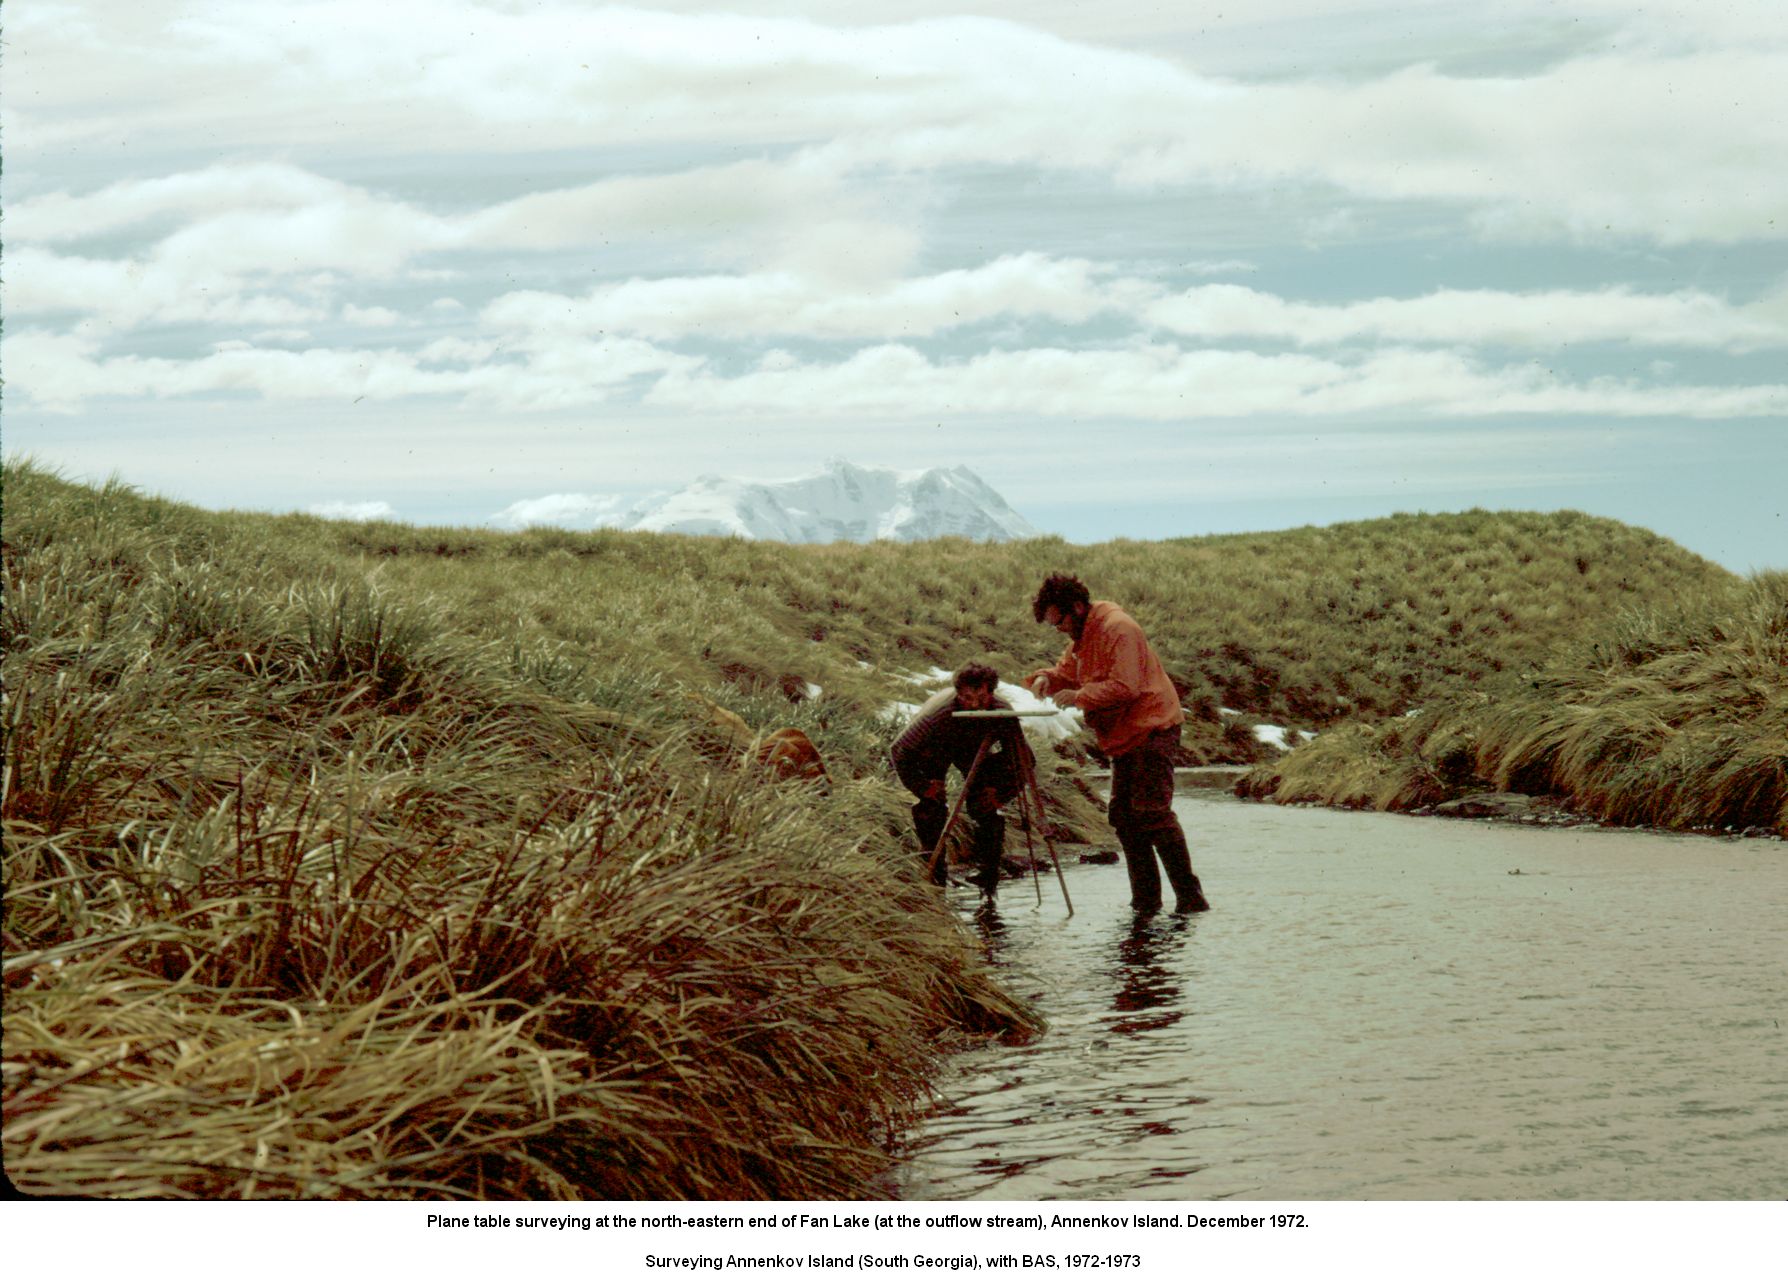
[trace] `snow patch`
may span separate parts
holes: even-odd
[[[1266,723],[1257,723],[1251,726],[1252,733],[1257,741],[1283,751],[1289,751],[1299,743],[1313,737],[1313,733],[1292,727]],[[1244,714],[1235,709],[1219,708],[1219,714],[1228,718]]]
[[[1310,740],[1316,736],[1313,731],[1262,723],[1252,726],[1255,739],[1282,751],[1288,751],[1303,742]]]

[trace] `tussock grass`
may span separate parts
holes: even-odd
[[[416,851],[365,835],[353,843],[316,844],[294,823],[253,863],[223,862],[202,833],[84,873],[88,890],[122,895],[147,912],[116,928],[7,960],[5,1156],[10,1177],[25,1189],[115,1196],[858,1197],[883,1164],[885,1139],[922,1096],[940,1031],[1021,1029],[1027,1014],[984,978],[974,951],[904,860],[846,851],[781,790],[731,774],[684,799],[661,788],[650,799],[601,794],[568,822],[505,842]],[[13,905],[52,904],[55,889],[7,881]]]
[[[852,1198],[870,1193],[897,1131],[926,1097],[936,1055],[956,1038],[1039,1029],[1035,1016],[991,981],[976,943],[944,908],[905,842],[905,801],[844,756],[827,795],[722,762],[702,743],[685,683],[600,663],[544,636],[478,634],[441,598],[240,518],[207,518],[109,487],[93,492],[10,466],[5,525],[5,963],[4,1150],[8,1178],[26,1191],[111,1197]],[[759,718],[768,705],[731,690]]]
[[[1226,726],[1220,707],[1307,730],[1401,714],[1445,689],[1539,666],[1558,642],[1617,621],[1625,610],[1720,584],[1729,574],[1646,531],[1576,513],[1406,515],[1323,528],[1169,541],[1072,545],[1051,537],[998,546],[943,541],[812,546],[621,533],[430,531],[376,524],[294,525],[333,560],[356,560],[383,582],[440,597],[463,627],[520,638],[539,637],[696,684],[721,684],[762,703],[792,702],[800,682],[823,684],[821,724],[849,719],[901,692],[884,674],[987,661],[1009,678],[1057,657],[1060,639],[1029,616],[1029,601],[1042,577],[1058,569],[1081,574],[1097,596],[1115,599],[1143,623],[1188,706],[1187,762],[1252,761],[1246,733]]]
[[[1693,596],[1674,608],[1635,609],[1607,628],[1566,647],[1540,671],[1505,678],[1483,691],[1443,696],[1415,717],[1330,733],[1248,778],[1249,789],[1281,802],[1309,800],[1390,810],[1425,805],[1470,790],[1488,788],[1564,798],[1577,810],[1611,823],[1690,829],[1768,828],[1788,836],[1788,574],[1773,571]]]
[[[1045,573],[1072,570],[1141,619],[1189,701],[1188,760],[1250,758],[1254,718],[1342,733],[1456,683],[1480,691],[1499,670],[1531,672],[1561,635],[1597,630],[1634,602],[1717,585],[1723,572],[1639,531],[1576,515],[1470,514],[1161,544],[961,543],[802,546],[603,532],[492,533],[208,512],[11,463],[4,470],[4,753],[5,1169],[26,1190],[124,1197],[850,1197],[866,1195],[900,1126],[923,1099],[937,1052],[962,1037],[1040,1028],[989,976],[975,945],[920,877],[904,798],[887,775],[888,701],[913,695],[896,674],[982,659],[1010,676],[1055,658],[1059,638],[1031,621],[1028,599]],[[1641,717],[1621,729],[1547,745],[1512,732],[1494,762],[1561,782],[1579,767],[1631,762],[1658,727]],[[826,793],[739,767],[743,736],[793,726],[815,739],[833,779]],[[1106,836],[1078,742],[1039,759],[1046,798],[1064,840]],[[1699,770],[1736,799],[1767,803],[1778,753],[1749,733]],[[1670,661],[1675,635],[1639,629],[1622,638],[1620,679]],[[1737,702],[1768,678],[1742,669],[1708,690]]]

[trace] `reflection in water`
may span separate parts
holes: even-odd
[[[1172,915],[1165,918],[1139,915],[1129,919],[1126,935],[1116,945],[1116,961],[1107,971],[1118,984],[1112,1002],[1115,1013],[1103,1019],[1114,1033],[1128,1034],[1171,1026],[1186,1014],[1175,1006],[1184,994],[1180,974],[1175,971],[1175,959],[1189,932],[1189,915]]]
[[[990,898],[984,898],[974,913],[973,922],[982,939],[989,962],[997,966],[1002,965],[1007,933],[1007,927],[998,910],[996,902]]]
[[[952,1182],[944,1191],[917,1188],[912,1169],[904,1169],[890,1187],[911,1197],[1028,1196],[1040,1180],[1084,1180],[1086,1189],[1066,1188],[1036,1196],[1117,1196],[1169,1186],[1203,1169],[1204,1160],[1184,1136],[1201,1125],[1205,1097],[1192,1089],[1196,1050],[1185,1029],[1198,1018],[1186,1008],[1193,979],[1189,940],[1201,918],[1178,915],[1135,916],[1128,906],[1127,877],[1121,871],[1104,873],[1110,897],[1092,894],[1092,909],[1069,918],[1020,894],[964,912],[1009,986],[1045,1004],[1051,1028],[1030,1042],[968,1054],[959,1060],[953,1098],[936,1107],[926,1128],[908,1143],[912,1156]],[[1152,1147],[1146,1156],[1134,1152],[1139,1143]]]
[[[1777,1198],[1788,1170],[1788,1002],[1780,975],[1780,915],[1788,912],[1788,857],[1779,842],[1546,830],[1245,804],[1220,793],[1175,801],[1217,909],[1198,915],[1131,919],[1125,871],[1096,865],[1073,869],[1074,917],[1015,888],[975,914],[971,897],[956,898],[1009,987],[1048,1017],[1049,1030],[1027,1044],[975,1049],[947,1061],[936,1109],[907,1140],[908,1158],[888,1187],[908,1199]]]
[[[1114,1033],[1128,1034],[1171,1026],[1186,1014],[1178,1005],[1184,992],[1183,977],[1175,965],[1192,927],[1190,915],[1163,913],[1141,915],[1127,913],[1110,937],[1110,949],[1095,966],[1117,986],[1111,1000],[1112,1013],[1101,1019]],[[994,900],[983,898],[972,914],[972,922],[980,936],[989,962],[997,967],[1011,964],[1010,929]]]

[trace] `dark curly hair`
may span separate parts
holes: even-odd
[[[1090,591],[1075,575],[1053,574],[1044,580],[1033,600],[1033,617],[1038,622],[1043,622],[1046,611],[1052,607],[1065,616],[1078,604],[1090,604]]]
[[[953,675],[953,684],[955,689],[960,690],[969,686],[979,686],[992,689],[997,686],[999,679],[997,671],[991,667],[974,661],[965,665]]]

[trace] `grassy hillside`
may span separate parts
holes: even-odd
[[[1680,596],[1732,576],[1649,532],[1581,514],[1474,513],[1412,516],[1263,534],[1079,546],[1048,538],[1003,546],[944,542],[809,546],[617,533],[429,531],[394,525],[326,523],[307,518],[239,519],[245,540],[275,538],[322,561],[352,564],[384,590],[430,596],[457,631],[511,644],[553,688],[586,693],[591,680],[704,687],[756,725],[775,720],[830,733],[851,753],[872,710],[895,695],[915,696],[887,674],[982,659],[1012,678],[1059,655],[1058,635],[1033,621],[1028,603],[1043,575],[1065,569],[1129,610],[1151,635],[1194,718],[1185,735],[1189,762],[1248,761],[1260,754],[1245,723],[1220,711],[1309,728],[1403,713],[1441,688],[1475,683],[1504,669],[1534,667],[1559,640],[1615,620],[1629,606]],[[824,686],[819,705],[796,704],[803,682]]]
[[[1324,735],[1244,780],[1243,791],[1283,802],[1308,801],[1392,810],[1424,807],[1468,792],[1489,789],[1558,798],[1575,810],[1611,823],[1711,830],[1766,828],[1788,836],[1788,574],[1777,572],[1712,587],[1662,607],[1635,610],[1565,646],[1539,670],[1503,676],[1475,690],[1452,690],[1438,696],[1412,718],[1349,726]]]
[[[1730,576],[1651,535],[1579,515],[1470,514],[1166,543],[798,546],[615,533],[440,531],[201,511],[113,486],[96,490],[11,464],[4,473],[5,1164],[12,1181],[35,1191],[150,1196],[850,1197],[868,1187],[893,1133],[922,1101],[940,1044],[963,1033],[1034,1030],[918,873],[902,794],[887,779],[885,704],[921,693],[897,675],[981,657],[1010,675],[1054,659],[1059,638],[1030,619],[1028,601],[1044,573],[1072,570],[1141,619],[1189,700],[1191,759],[1245,759],[1253,738],[1219,706],[1313,727],[1400,712],[1436,691],[1531,667],[1565,634],[1612,624],[1625,605],[1715,586]],[[830,786],[772,782],[738,760],[743,732],[797,725],[820,743]],[[1045,788],[1064,839],[1099,836],[1098,811],[1072,748],[1044,759]]]

